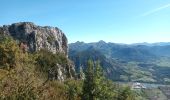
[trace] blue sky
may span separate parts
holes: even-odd
[[[59,27],[66,35],[68,37],[69,43],[78,41],[91,42],[95,42],[101,40],[108,42],[125,43],[150,42],[170,42],[170,0],[0,0],[1,4],[0,9],[1,14],[0,15],[0,25],[9,24],[17,22],[26,21],[33,22],[38,25]]]

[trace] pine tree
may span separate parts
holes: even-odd
[[[102,68],[100,65],[100,63],[98,60],[95,65],[95,70],[94,74],[95,72],[94,79],[94,85],[95,91],[94,96],[95,94],[95,100],[113,100],[113,99],[115,95],[114,90],[113,83],[105,78],[104,75]]]
[[[85,100],[94,100],[94,78],[93,80],[94,76],[94,64],[90,59],[87,64],[87,68],[85,72],[85,78],[83,86],[83,94],[82,99]]]
[[[82,99],[85,100],[113,100],[114,96],[114,91],[113,84],[105,78],[101,67],[99,62],[98,60],[95,64],[90,60],[89,62],[88,60],[87,68],[85,74],[85,78],[83,88],[83,94]]]
[[[95,90],[94,94],[96,99],[100,99],[103,95],[102,96],[103,89],[102,91],[104,83],[104,81],[103,83],[104,78],[101,66],[100,65],[98,60],[95,64],[94,78],[94,86]]]

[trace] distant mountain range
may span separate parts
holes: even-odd
[[[76,66],[76,70],[78,71],[80,67],[81,66],[85,67],[88,59],[96,60],[100,60],[101,64],[102,65],[106,75],[109,78],[116,81],[134,81],[149,82],[162,83],[166,83],[170,82],[170,73],[168,73],[168,71],[170,72],[170,44],[169,42],[151,43],[143,43],[129,44],[125,44],[107,43],[103,41],[99,41],[99,42],[90,43],[78,42],[69,44],[69,58],[73,60]]]
[[[163,46],[170,45],[170,42],[162,42],[150,43],[145,42],[141,43],[134,43],[131,45],[140,45],[153,46]]]

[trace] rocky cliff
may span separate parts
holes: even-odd
[[[63,53],[66,55],[67,55],[68,48],[67,39],[65,35],[59,28],[55,27],[51,27],[47,26],[43,27],[35,25],[34,23],[28,22],[21,22],[19,23],[15,23],[11,25],[5,25],[2,27],[0,29],[3,33],[10,35],[17,40],[19,40],[21,42],[26,42],[28,46],[30,52],[38,51],[38,50],[42,49],[46,49],[54,53],[58,52]]]
[[[33,52],[38,51],[42,49],[45,49],[53,53],[54,54],[58,52],[64,54],[67,58],[68,56],[68,48],[67,39],[65,35],[59,28],[55,27],[43,26],[45,27],[35,25],[34,23],[30,22],[21,22],[19,23],[15,23],[11,25],[5,25],[1,27],[0,28],[0,32],[11,36],[19,43],[17,44],[23,45],[23,44],[27,46],[27,51],[29,52]],[[75,77],[75,73],[74,64],[70,61],[69,60],[67,65],[66,63],[67,66],[64,66],[57,64],[56,63],[55,70],[49,69],[49,74],[53,74],[52,75],[51,79],[54,79],[63,80],[67,78],[73,78]]]

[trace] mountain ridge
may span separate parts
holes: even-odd
[[[76,66],[76,70],[80,66],[78,65],[85,66],[84,63],[89,59],[96,60],[100,60],[104,70],[105,70],[105,75],[109,78],[115,81],[131,81],[152,82],[165,83],[168,81],[165,79],[169,79],[170,74],[165,73],[163,72],[167,72],[164,70],[170,71],[169,68],[170,66],[168,62],[170,61],[170,45],[166,43],[165,44],[167,45],[162,45],[156,44],[156,46],[140,45],[133,45],[121,44],[111,43],[109,42],[107,43],[103,41],[99,41],[99,42],[88,43],[80,42],[69,44],[69,58],[74,61],[74,62]],[[95,54],[96,52],[97,50],[97,54]],[[75,58],[77,59],[72,59]]]
[[[93,43],[97,43],[101,42],[106,43],[116,44],[123,45],[133,45],[134,46],[139,45],[152,46],[161,46],[170,45],[170,42],[155,42],[151,43],[147,42],[143,42],[129,43],[123,43],[111,42],[107,42],[103,40],[101,40],[94,42],[90,42],[78,41],[70,43],[68,44],[82,43],[90,44]]]

